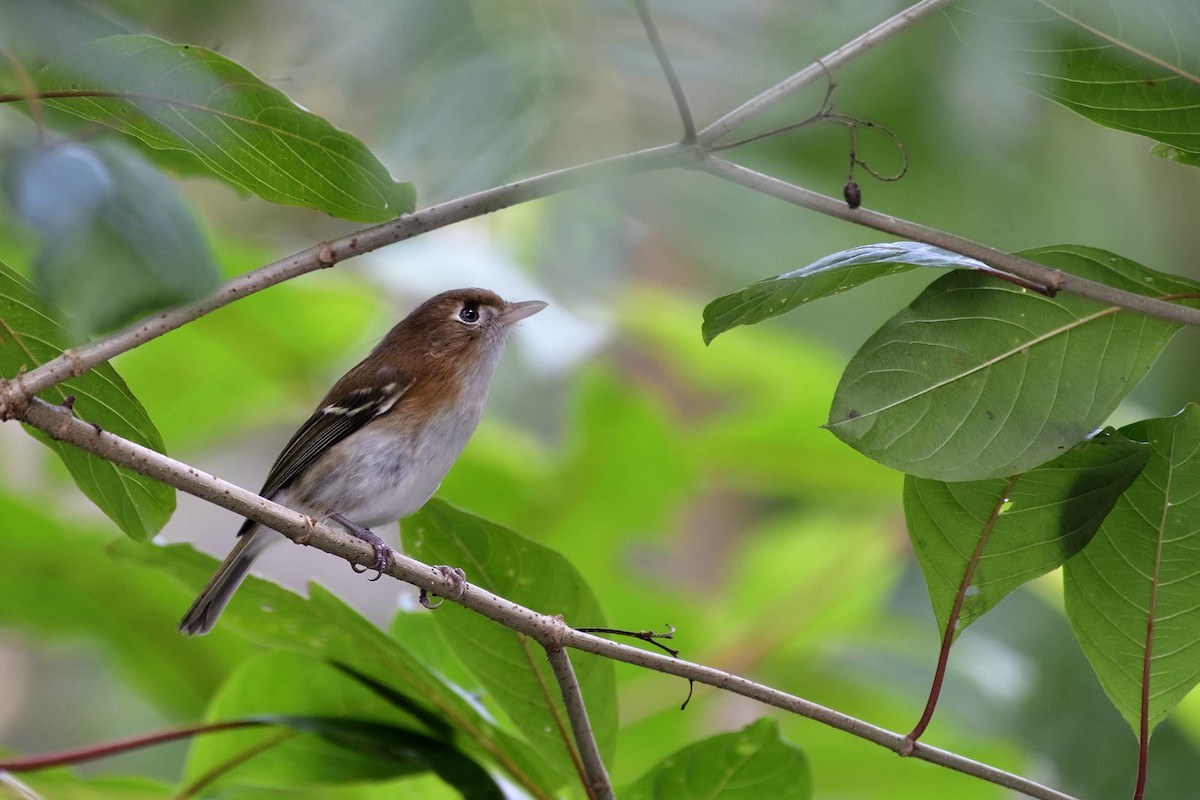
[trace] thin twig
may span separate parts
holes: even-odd
[[[375,555],[371,545],[343,531],[266,500],[253,493],[105,431],[98,431],[66,410],[34,398],[28,405],[23,420],[59,439],[264,524],[292,539],[364,566],[374,563]],[[518,633],[528,635],[544,647],[570,647],[618,661],[693,680],[791,712],[880,745],[899,754],[909,743],[905,736],[753,681],[707,666],[681,660],[571,629],[562,619],[523,607],[472,584],[459,600],[450,600]],[[911,756],[1044,800],[1074,800],[1073,797],[1025,778],[920,742],[911,751]],[[435,568],[393,551],[386,575],[450,598],[456,585]]]
[[[30,787],[10,773],[0,769],[0,786],[6,786],[13,791],[15,797],[19,798],[19,800],[44,800],[41,796]]]
[[[681,82],[667,53],[649,9],[648,0],[634,0],[633,3],[651,46],[663,72],[682,122],[683,131],[682,144],[694,144],[697,135],[693,115]]]
[[[714,144],[735,129],[759,116],[829,72],[843,65],[948,5],[954,0],[922,0],[818,60],[721,117],[698,133],[696,141],[703,146]]]
[[[1200,326],[1200,309],[1171,304],[1162,300],[1126,291],[1069,274],[941,230],[863,208],[851,209],[845,203],[722,159],[707,158],[701,160],[699,168],[710,173],[790,203],[899,237],[934,245],[978,260],[991,267],[1032,281],[1047,290],[1067,292],[1113,306],[1142,313],[1181,324]]]
[[[651,630],[635,631],[603,627],[580,627],[575,629],[582,632],[605,635],[619,635],[637,639],[654,646],[673,657],[677,657],[680,651],[669,647],[661,643],[658,639],[673,639],[675,631],[675,627],[668,624],[668,631],[664,633],[659,633]]]
[[[577,747],[584,766],[588,782],[587,791],[591,800],[613,800],[615,795],[591,727],[582,693],[567,651],[561,647],[551,646],[544,648],[558,684]]]

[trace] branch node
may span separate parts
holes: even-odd
[[[15,377],[11,380],[0,381],[0,421],[7,421],[13,419],[21,420],[25,418],[30,404],[30,394],[24,383],[25,367],[22,366]]]
[[[337,262],[334,252],[329,242],[323,242],[320,247],[317,253],[317,260],[322,268],[326,268],[334,266]]]
[[[65,396],[59,406],[68,413],[63,418],[61,423],[55,431],[50,433],[52,437],[58,440],[62,440],[66,438],[75,417],[74,406],[76,399],[75,394]]]
[[[68,348],[62,351],[61,356],[70,362],[71,366],[70,372],[72,376],[78,378],[85,374],[88,370],[87,366],[72,348]]]
[[[306,530],[304,533],[293,538],[293,542],[299,545],[305,546],[309,546],[316,530],[317,520],[310,516],[304,515]]]

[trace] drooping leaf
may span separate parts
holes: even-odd
[[[74,340],[94,331],[112,328],[149,312],[194,300],[214,288],[219,278],[214,261],[195,220],[169,180],[122,142],[110,141],[93,144],[60,143],[32,148],[14,156],[7,166],[5,186],[11,202],[20,216],[40,234],[41,244],[33,263],[34,287],[47,305],[61,311]]]
[[[404,522],[402,534],[406,550],[426,563],[447,564],[464,569],[468,580],[515,602],[549,614],[562,614],[570,625],[604,626],[598,602],[576,569],[556,552],[478,517],[464,513],[436,499]],[[489,699],[501,709],[565,782],[576,775],[568,748],[574,745],[554,677],[540,644],[449,602],[437,611],[436,622],[460,660],[473,672]],[[571,657],[588,709],[589,718],[602,756],[609,758],[613,751],[617,726],[615,679],[611,661],[573,652]]]
[[[374,155],[358,140],[318,116],[296,106],[289,98],[239,65],[211,51],[191,45],[174,45],[149,36],[113,35],[59,52],[58,58],[33,76],[40,92],[79,92],[79,96],[44,99],[49,107],[102,124],[133,137],[151,148],[186,152],[218,178],[272,202],[313,208],[339,218],[363,222],[383,221],[413,210],[415,197],[411,184],[395,182]]]
[[[934,282],[909,306],[883,325],[852,358],[837,388],[827,427],[841,440],[884,465],[920,477],[947,481],[982,480],[1025,472],[1050,460],[1103,424],[1123,397],[1134,388],[1178,329],[1177,324],[1062,293],[1051,299],[973,271],[956,271]],[[1021,255],[1065,272],[1154,297],[1198,292],[1200,285],[1155,271],[1105,251],[1077,246],[1059,246],[1029,250]]]
[[[1157,0],[1152,4],[1098,0],[1013,0],[1000,4],[975,0],[954,4],[948,12],[954,25],[971,47],[997,63],[1029,89],[1101,125],[1149,137],[1173,149],[1181,163],[1197,165],[1200,154],[1200,52],[1193,44],[1200,40],[1200,20],[1192,0]]]
[[[988,271],[989,267],[978,261],[947,250],[916,242],[896,242],[856,247],[827,256],[799,269],[751,284],[738,292],[715,299],[705,307],[702,332],[705,343],[709,343],[719,335],[737,326],[754,324],[783,314],[814,300],[841,293],[879,278],[902,273],[918,267],[961,268]]]
[[[426,707],[429,712],[449,720],[459,734],[455,745],[477,760],[489,759],[515,783],[536,795],[552,785],[556,777],[523,739],[500,728],[440,675],[404,647],[318,584],[309,584],[309,600],[270,582],[250,575],[223,613],[216,630],[235,633],[264,647],[308,654],[327,662],[341,664],[393,688]],[[185,546],[154,547],[124,543],[118,551],[131,559],[148,564],[183,581],[195,592],[211,574],[217,562]],[[377,706],[388,705],[375,696],[372,701]],[[181,603],[177,613],[182,614],[186,604]]]
[[[207,709],[210,722],[249,718],[286,726],[305,736],[281,737],[278,727],[254,727],[196,738],[191,750],[184,781],[189,782],[269,741],[272,745],[221,778],[217,786],[237,785],[270,786],[302,790],[312,785],[377,781],[431,771],[459,789],[465,797],[497,799],[504,796],[483,768],[454,745],[454,727],[426,728],[422,721],[391,704],[381,703],[370,688],[308,654],[274,650],[243,662],[224,684]]]
[[[776,722],[768,719],[760,719],[739,731],[717,735],[690,745],[668,757],[619,795],[630,800],[748,800],[771,797],[775,800],[807,800],[813,796],[813,780],[810,765],[804,752],[781,738]]]
[[[1137,734],[1144,716],[1151,731],[1200,680],[1200,617],[1194,611],[1200,604],[1200,575],[1196,555],[1200,540],[1200,408],[1192,403],[1176,417],[1152,420],[1123,429],[1124,434],[1149,441],[1150,455],[1146,468],[1121,497],[1089,545],[1065,564],[1065,605],[1073,629],[1108,696]]]
[[[945,633],[955,599],[971,562],[977,560],[954,630],[955,636],[1022,584],[1056,568],[1086,545],[1122,493],[1139,474],[1149,457],[1148,448],[1109,429],[1078,445],[1051,462],[1013,478],[951,483],[909,476],[905,477],[904,504],[908,531],[925,579],[939,628]],[[988,537],[980,550],[981,535]],[[998,508],[994,523],[988,523]]]
[[[175,507],[174,489],[51,438],[33,428],[27,429],[60,456],[81,491],[129,536],[146,540],[155,534],[170,517]],[[0,262],[0,374],[10,378],[59,356],[65,346],[64,332],[36,297],[27,281]],[[159,433],[139,402],[113,368],[103,364],[44,393],[48,402],[61,402],[68,394],[76,396],[75,411],[80,418],[101,428],[160,452],[165,449]]]

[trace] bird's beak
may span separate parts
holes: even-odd
[[[539,312],[547,306],[546,302],[535,300],[509,303],[504,310],[499,316],[499,320],[506,325],[510,325],[533,315]]]

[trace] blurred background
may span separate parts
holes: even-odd
[[[890,729],[908,731],[922,710],[939,638],[904,529],[899,476],[857,455],[821,429],[842,367],[863,340],[936,276],[910,272],[702,345],[700,313],[711,298],[881,236],[694,173],[675,171],[611,181],[455,225],[255,295],[121,357],[114,363],[159,426],[171,455],[246,487],[257,488],[274,455],[334,380],[415,304],[437,291],[471,284],[552,305],[517,331],[476,439],[442,486],[442,497],[563,552],[588,579],[612,625],[640,630],[674,624],[684,657],[751,677]],[[38,2],[56,29],[100,24],[215,49],[368,144],[398,179],[414,182],[421,207],[526,176],[678,139],[681,125],[635,14],[621,1],[267,0]],[[982,64],[940,14],[836,72],[837,110],[888,126],[903,143],[911,165],[904,180],[885,184],[860,174],[865,206],[1010,250],[1064,243],[1106,248],[1155,269],[1200,278],[1200,172],[1149,155],[1149,141],[1096,126],[1024,90]],[[119,561],[86,592],[58,591],[53,568],[19,566],[21,537],[101,550],[119,534],[75,491],[58,461],[14,426],[0,426],[0,563],[0,747],[22,752],[60,749],[197,719],[223,667],[215,662],[185,690],[170,691],[102,620],[106,594],[133,565]],[[963,635],[953,650],[944,698],[926,741],[1090,798],[1127,797],[1134,778],[1135,738],[1096,684],[1064,618],[1056,574],[1011,597]],[[613,775],[620,786],[687,741],[770,714],[811,758],[820,798],[1002,798],[1004,791],[701,686],[685,713],[686,684],[657,674],[619,668],[622,733]],[[654,16],[702,126],[906,5],[860,0],[654,0]],[[273,206],[209,180],[179,180],[224,274],[233,276],[355,227],[313,212]],[[731,151],[733,160],[836,197],[846,178],[846,130],[826,124]],[[414,599],[392,582],[366,583],[338,560],[288,547],[263,559],[262,572],[299,590],[318,579],[382,624]],[[1200,702],[1190,698],[1153,738],[1150,797],[1189,797],[1200,780]],[[1198,333],[1184,330],[1114,421],[1173,414],[1197,395]],[[162,536],[223,556],[239,523],[232,514],[184,497]],[[176,778],[186,748],[178,744],[89,766]],[[5,263],[26,272],[33,244],[6,216],[0,231]],[[901,163],[893,143],[864,131],[859,154],[886,173]],[[33,134],[28,119],[6,108],[0,115],[0,147],[14,147]],[[816,84],[772,117],[781,124],[815,112],[827,87]],[[178,646],[169,621],[157,635]]]

